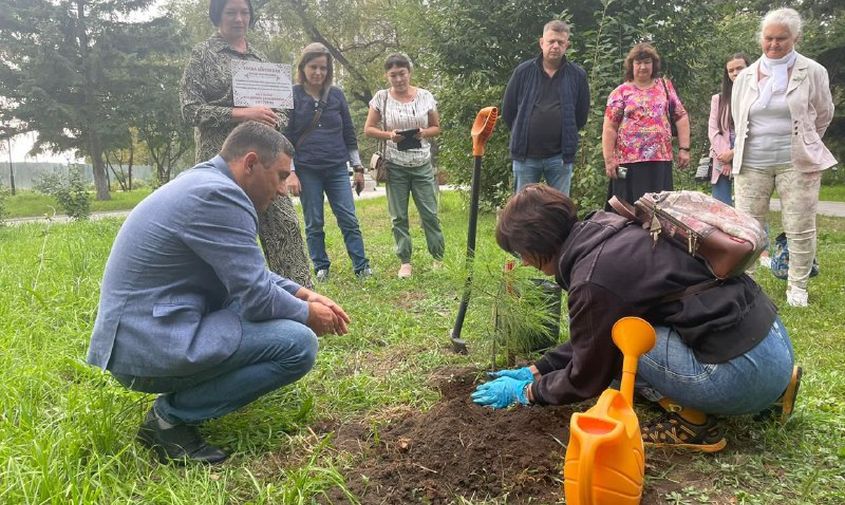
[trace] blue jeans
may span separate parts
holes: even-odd
[[[546,158],[527,158],[523,160],[514,159],[512,164],[514,177],[514,189],[516,193],[526,185],[532,183],[538,183],[543,177],[549,186],[553,187],[568,196],[570,192],[572,174],[573,172],[573,163],[564,163],[561,154]]]
[[[718,200],[729,205],[733,206],[732,189],[732,179],[728,176],[720,175],[716,183],[711,185],[711,192],[713,197]]]
[[[356,214],[353,196],[346,164],[331,169],[317,170],[298,168],[296,172],[301,184],[300,200],[303,208],[307,246],[315,271],[329,268],[331,263],[326,251],[324,225],[324,195],[326,196],[342,233],[348,255],[352,261],[354,273],[358,273],[369,267],[369,262],[365,254],[363,240]]]
[[[261,396],[300,379],[312,368],[316,359],[318,344],[316,336],[310,328],[298,322],[284,319],[254,322],[242,320],[243,337],[239,348],[223,362],[195,375],[172,377],[137,377],[118,374],[112,374],[120,383],[130,389],[150,393],[161,393],[154,405],[156,413],[167,422],[174,424],[197,424],[206,420],[221,417],[256,400]]]
[[[794,360],[794,352],[785,328],[778,316],[767,336],[753,348],[745,353],[724,363],[714,364],[701,363],[673,329],[668,327],[656,327],[657,340],[653,349],[641,357],[638,362],[637,387],[650,400],[656,401],[663,397],[670,398],[680,405],[716,415],[737,415],[758,413],[768,407],[782,395],[790,381]]]

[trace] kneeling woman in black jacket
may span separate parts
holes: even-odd
[[[474,402],[499,409],[517,402],[555,405],[578,402],[599,395],[620,373],[622,356],[611,340],[611,328],[620,317],[638,316],[652,323],[658,336],[655,347],[639,359],[637,391],[666,408],[668,414],[641,429],[646,444],[681,447],[710,452],[719,451],[727,445],[721,429],[710,415],[736,415],[756,413],[778,404],[784,420],[791,414],[800,376],[789,337],[772,302],[747,274],[726,280],[714,287],[671,302],[660,301],[713,278],[704,264],[667,240],[652,241],[648,231],[618,215],[599,211],[578,222],[573,202],[561,193],[544,185],[529,185],[513,197],[501,213],[496,232],[497,243],[505,250],[522,258],[523,263],[554,277],[567,292],[571,339],[526,368],[496,372],[497,380],[480,385],[473,394]]]

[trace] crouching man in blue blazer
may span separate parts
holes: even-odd
[[[337,303],[268,270],[257,242],[257,212],[264,212],[279,193],[283,193],[294,149],[286,138],[268,126],[249,121],[232,130],[218,156],[191,169],[152,193],[132,211],[118,233],[107,263],[102,284],[100,302],[87,361],[110,372],[121,384],[133,390],[160,394],[139,429],[138,440],[154,449],[160,460],[222,462],[228,454],[204,441],[195,425],[228,414],[267,393],[302,378],[315,364],[318,335],[347,333],[348,316]]]

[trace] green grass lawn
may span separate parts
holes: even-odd
[[[7,218],[31,217],[58,214],[63,214],[63,210],[59,208],[52,197],[33,191],[18,191],[15,196],[9,196],[6,201]],[[92,212],[123,210],[131,209],[151,192],[151,188],[143,188],[125,192],[121,191],[112,191],[111,200],[103,201],[94,200],[92,195],[91,208]]]
[[[321,492],[342,484],[355,469],[348,456],[331,448],[331,438],[314,435],[318,425],[355,420],[374,427],[397,412],[423,412],[439,400],[429,378],[445,367],[489,368],[491,351],[484,338],[492,332],[490,297],[480,281],[463,330],[471,351],[468,356],[454,355],[446,346],[460,296],[467,213],[460,193],[443,193],[442,213],[447,245],[446,270],[432,272],[420,230],[413,229],[415,274],[409,281],[398,280],[385,199],[359,201],[359,215],[375,277],[362,283],[354,278],[337,228],[329,217],[327,231],[333,278],[319,290],[339,301],[354,320],[347,335],[322,337],[317,366],[303,379],[203,428],[210,440],[234,452],[230,461],[219,467],[179,467],[152,463],[150,453],[133,442],[137,426],[154,397],[125,390],[107,375],[86,365],[84,361],[99,294],[99,283],[110,246],[122,221],[115,219],[64,224],[32,224],[0,228],[0,432],[0,504],[56,504],[301,504],[322,503]],[[835,505],[845,502],[845,303],[845,220],[819,217],[819,257],[822,273],[810,283],[810,308],[787,308],[784,299],[785,284],[763,271],[757,277],[778,306],[805,371],[797,413],[786,426],[739,417],[729,421],[729,449],[715,455],[684,454],[663,476],[647,470],[647,483],[672,478],[676,469],[706,478],[680,482],[679,489],[659,503],[713,503],[707,496],[731,497],[718,503]],[[492,240],[493,216],[484,214],[479,221],[477,279],[492,278],[504,259]],[[458,504],[494,504],[519,503],[502,496],[459,499]]]
[[[828,201],[845,202],[845,185],[823,185],[820,189],[820,201]]]

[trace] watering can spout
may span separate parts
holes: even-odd
[[[629,405],[633,405],[633,394],[638,360],[640,356],[653,348],[656,338],[655,330],[647,321],[636,317],[625,317],[618,320],[614,325],[611,331],[612,339],[623,355],[623,365],[621,385],[620,390]]]

